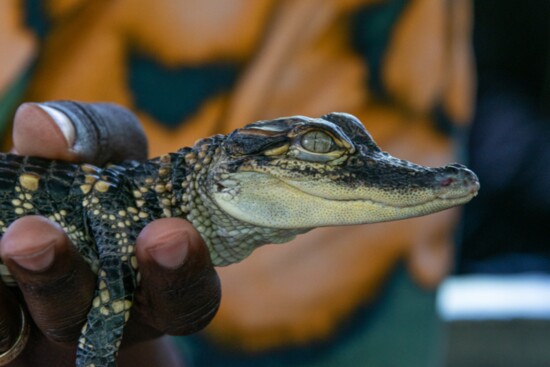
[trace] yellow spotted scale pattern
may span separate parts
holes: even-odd
[[[13,221],[25,215],[40,214],[59,224],[97,275],[97,289],[77,347],[77,367],[115,367],[124,326],[129,317],[135,288],[140,283],[134,246],[137,236],[147,223],[158,218],[179,217],[190,221],[205,241],[214,265],[227,265],[245,259],[255,248],[268,243],[283,243],[317,226],[368,223],[399,219],[428,214],[462,204],[472,199],[480,188],[476,175],[464,166],[453,164],[436,168],[424,167],[392,157],[377,146],[359,120],[349,114],[331,113],[318,119],[296,116],[252,123],[225,136],[218,135],[198,141],[194,146],[144,162],[129,162],[104,168],[0,153],[0,232],[4,233]],[[0,274],[7,285],[15,285],[6,267],[0,263]]]
[[[0,230],[2,234],[12,222],[25,215],[42,215],[59,224],[68,235],[83,257],[97,274],[97,288],[87,322],[82,331],[77,352],[77,365],[90,367],[116,366],[116,357],[121,341],[123,328],[129,317],[133,293],[139,281],[139,277],[134,249],[136,237],[146,224],[157,218],[177,216],[189,219],[198,227],[212,236],[210,217],[205,206],[199,203],[195,188],[200,186],[196,181],[199,174],[204,173],[216,149],[219,136],[203,140],[193,148],[188,148],[141,163],[132,162],[100,168],[87,164],[77,165],[64,162],[0,153]],[[220,249],[220,254],[211,248],[213,264],[221,265],[241,260],[244,256],[232,258],[227,251]],[[0,274],[7,285],[16,285],[6,267],[0,262]],[[226,257],[222,258],[221,251]]]

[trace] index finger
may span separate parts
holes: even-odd
[[[55,101],[42,103],[26,103],[20,106],[14,118],[13,139],[15,149],[18,154],[77,162],[84,162],[100,165],[128,160],[143,160],[147,158],[147,143],[144,131],[135,115],[128,110],[118,105],[107,103],[88,103],[69,101]]]
[[[136,243],[136,254],[138,259],[142,281],[135,295],[135,307],[128,326],[137,331],[136,324],[147,325],[154,330],[174,335],[186,335],[204,328],[211,320],[218,309],[221,295],[219,279],[212,265],[207,248],[199,233],[187,221],[177,218],[163,218],[148,224],[140,234]],[[128,330],[127,337],[132,338],[132,330]]]

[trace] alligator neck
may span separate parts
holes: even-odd
[[[224,180],[224,174],[215,169],[219,177],[208,177],[212,173],[211,166],[215,164],[222,155],[220,144],[224,140],[222,135],[198,141],[192,148],[185,148],[175,153],[165,155],[148,162],[149,172],[155,171],[154,180],[148,179],[148,192],[155,192],[156,200],[150,200],[157,203],[155,210],[162,217],[180,217],[190,221],[199,232],[208,246],[213,264],[220,266],[238,262],[245,258],[256,248],[264,244],[270,243],[289,242],[296,234],[306,232],[302,229],[293,231],[256,226],[234,218],[221,209],[212,198],[209,192],[209,186]]]

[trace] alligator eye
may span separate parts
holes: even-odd
[[[332,138],[327,134],[321,131],[310,131],[302,136],[301,143],[302,147],[307,150],[316,153],[326,153],[331,151],[334,146],[334,142]]]

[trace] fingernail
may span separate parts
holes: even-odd
[[[173,235],[172,238],[168,239],[163,243],[147,249],[150,256],[160,265],[166,268],[175,269],[181,266],[184,262],[188,252],[189,235],[185,232],[179,232]]]
[[[75,128],[73,124],[66,114],[56,109],[43,104],[37,103],[38,108],[39,107],[50,116],[52,120],[58,127],[65,139],[69,147],[71,147],[75,144],[76,136]]]
[[[12,255],[11,258],[13,260],[20,266],[28,270],[35,271],[41,271],[45,270],[53,264],[54,257],[55,253],[55,247],[53,242],[45,248],[38,251],[19,255]]]

